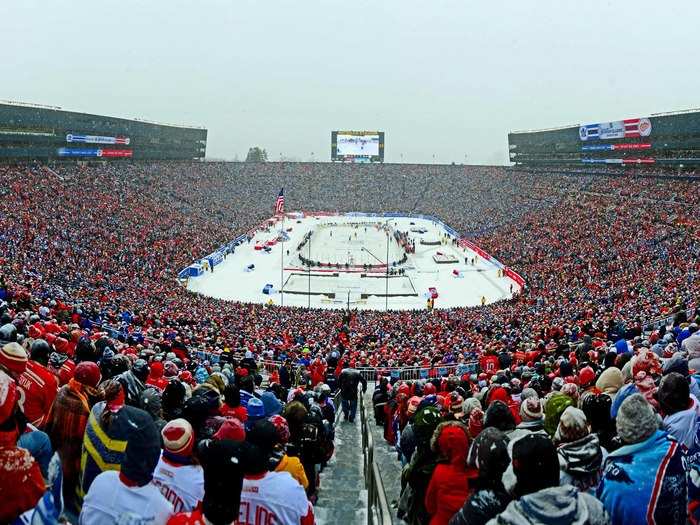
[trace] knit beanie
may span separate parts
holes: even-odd
[[[17,376],[21,375],[26,369],[28,358],[26,351],[19,343],[11,342],[4,345],[0,350],[0,367],[3,367],[13,374]]]
[[[610,367],[605,369],[596,382],[596,387],[601,391],[607,394],[615,395],[624,384],[622,372],[616,367]]]
[[[554,437],[554,441],[559,444],[563,443],[567,443],[579,440],[589,434],[589,425],[585,413],[581,410],[572,406],[570,406],[565,409],[560,418],[558,427]]]
[[[232,523],[238,518],[241,494],[246,458],[253,455],[253,451],[249,443],[225,440],[208,442],[199,453],[204,471],[204,497],[202,503],[202,511],[207,520],[214,525],[222,525]]]
[[[190,423],[186,419],[178,418],[167,423],[161,432],[163,441],[164,451],[177,456],[189,457],[192,453],[194,442],[194,432]]]
[[[213,439],[218,440],[223,440],[244,441],[246,437],[244,424],[238,418],[226,418],[226,421],[219,427],[218,431],[214,434]]]
[[[572,398],[559,392],[555,392],[548,400],[545,407],[545,411],[544,430],[551,436],[553,436],[558,426],[560,417],[566,408],[574,404]]]
[[[641,394],[633,394],[623,401],[618,411],[617,416],[616,423],[618,434],[624,443],[629,444],[633,444],[643,441],[651,436],[658,428],[658,419],[651,406]]]
[[[541,420],[543,416],[542,406],[538,396],[530,397],[521,403],[520,410],[520,415],[523,422],[528,422]]]
[[[678,373],[684,377],[689,377],[689,368],[688,361],[684,358],[682,353],[676,351],[673,356],[666,361],[663,366],[663,374],[666,375],[674,372]]]
[[[485,414],[484,421],[484,428],[493,427],[505,432],[515,429],[516,423],[512,413],[507,405],[501,401],[495,401],[490,404]]]
[[[532,397],[537,397],[539,400],[539,396],[536,391],[532,388],[527,388],[523,389],[520,396],[521,402],[523,402],[529,398]]]
[[[422,408],[416,413],[413,425],[415,435],[417,440],[423,442],[429,441],[441,420],[440,409],[434,406],[427,406]]]
[[[469,466],[479,469],[479,477],[483,480],[491,481],[500,480],[505,471],[510,463],[510,458],[508,452],[508,439],[503,432],[493,427],[482,430],[470,448],[467,462]]]

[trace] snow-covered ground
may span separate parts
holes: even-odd
[[[266,303],[271,300],[276,304],[330,308],[346,308],[349,299],[351,308],[370,309],[385,309],[387,301],[386,292],[387,282],[383,268],[367,272],[361,267],[365,264],[384,264],[387,254],[387,235],[382,228],[386,223],[390,229],[409,233],[409,239],[415,240],[415,254],[409,254],[406,263],[395,267],[405,269],[405,275],[388,277],[389,294],[404,294],[404,296],[388,298],[388,308],[393,309],[422,309],[426,307],[428,289],[434,287],[439,295],[435,302],[436,308],[480,305],[484,296],[487,303],[507,298],[520,287],[508,277],[498,277],[498,268],[468,249],[453,245],[442,227],[428,220],[411,218],[378,218],[335,216],[310,217],[288,219],[267,231],[257,231],[250,243],[241,245],[211,272],[207,271],[200,277],[190,278],[187,286],[190,290],[220,299],[248,302]],[[308,292],[309,274],[299,257],[300,252],[303,257],[313,260],[341,264],[341,269],[317,268],[311,270],[311,296],[303,294],[279,293],[283,283],[288,292]],[[290,240],[272,246],[270,252],[255,249],[255,245],[274,239],[283,228]],[[389,242],[389,262],[398,261],[403,257],[403,250],[391,235]],[[459,263],[437,264],[432,257],[438,252],[455,257]],[[446,240],[442,245],[420,245],[420,239],[428,241]],[[305,235],[311,231],[311,242],[297,250]],[[274,287],[271,295],[263,294],[262,290],[267,283]],[[250,264],[256,265],[253,271],[246,270]],[[454,270],[458,270],[460,277],[454,275]],[[349,265],[347,272],[344,263]],[[475,264],[470,263],[476,257]]]

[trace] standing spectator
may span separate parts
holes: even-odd
[[[478,468],[478,477],[470,482],[475,491],[469,498],[464,505],[450,520],[449,525],[484,525],[491,519],[504,510],[511,500],[501,480],[502,476],[510,462],[507,437],[499,430],[491,426],[480,433],[470,449],[469,458],[469,465]]]
[[[609,521],[602,503],[587,493],[582,493],[570,485],[559,486],[559,464],[554,444],[545,435],[533,433],[518,440],[513,447],[513,466],[517,481],[515,491],[517,499],[509,504],[503,512],[489,522],[489,525],[547,525],[555,523],[585,525],[607,525]]]
[[[249,444],[244,442],[236,442],[229,440],[207,442],[201,448],[199,453],[204,471],[204,496],[201,506],[190,512],[184,512],[173,516],[168,520],[168,525],[235,525],[238,518],[246,457],[251,453]]]
[[[76,490],[79,478],[83,438],[90,411],[100,395],[96,387],[99,383],[101,378],[99,367],[96,363],[86,361],[78,364],[75,371],[75,375],[60,389],[47,419],[46,431],[50,438],[52,446],[59,456],[63,472],[63,495],[66,508],[77,515],[78,509],[76,499]]]
[[[679,443],[669,438],[666,432],[659,430],[658,419],[652,408],[642,395],[637,393],[625,398],[618,411],[616,424],[623,446],[611,453],[605,461],[602,480],[597,490],[597,496],[603,503],[614,525],[638,525],[650,523],[686,524],[687,487],[683,448]]]
[[[37,339],[32,343],[30,351],[31,358],[27,361],[26,369],[19,377],[17,381],[23,400],[22,409],[30,424],[42,430],[47,416],[57,394],[58,384],[57,378],[47,367],[51,349],[47,342],[42,339]]]
[[[430,525],[446,525],[450,519],[462,506],[473,489],[472,484],[473,479],[477,477],[477,472],[467,466],[466,458],[469,447],[468,429],[460,423],[454,422],[444,422],[438,426],[431,440],[431,446],[434,452],[441,458],[433,471],[425,496],[425,506],[427,511],[431,516]]]
[[[345,421],[354,422],[357,406],[358,385],[362,383],[362,389],[363,395],[366,391],[367,385],[366,381],[359,371],[351,366],[342,370],[338,380],[341,393],[341,399],[342,409]]]
[[[165,498],[155,484],[151,483],[160,452],[160,439],[155,425],[151,417],[141,410],[135,409],[129,416],[130,431],[120,471],[106,470],[95,478],[85,497],[79,520],[80,525],[120,525],[126,523],[135,523],[153,525],[165,525],[173,512],[173,507]]]
[[[193,449],[195,441],[194,431],[189,422],[184,419],[176,419],[167,423],[161,433],[164,446],[162,453],[154,472],[153,483],[158,486],[165,497],[173,506],[175,513],[193,511],[204,496],[204,480],[202,467],[196,463],[193,457]]]
[[[17,446],[17,440],[19,436],[18,417],[22,417],[18,410],[17,403],[19,396],[17,386],[14,380],[4,372],[0,370],[0,523],[8,523],[15,519],[19,514],[33,508],[45,492],[45,486],[44,481],[38,465],[27,450]]]
[[[269,470],[269,459],[278,438],[275,426],[268,420],[257,421],[247,436],[247,441],[257,448],[251,454],[249,472],[244,478],[241,495],[240,511],[238,525],[258,525],[261,515],[266,522],[274,516],[278,522],[288,524],[313,525],[314,521],[313,507],[307,498],[303,488],[288,472],[275,472]]]

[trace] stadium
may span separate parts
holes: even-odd
[[[15,525],[558,525],[699,524],[700,511],[700,109],[649,113],[693,105],[695,94],[668,102],[664,55],[654,75],[619,73],[625,82],[608,83],[610,71],[643,66],[610,53],[610,37],[620,30],[601,15],[597,27],[512,28],[503,13],[433,7],[416,13],[405,3],[396,19],[385,17],[392,0],[356,15],[352,2],[316,21],[313,2],[277,7],[279,13],[248,5],[154,13],[127,1],[100,24],[83,23],[88,10],[67,10],[54,23],[72,39],[58,38],[36,15],[32,49],[13,49],[8,58],[18,60],[0,92],[72,102],[74,109],[28,102],[0,101],[0,522]],[[582,73],[576,39],[585,29],[588,56],[599,57]],[[549,8],[512,6],[513,14],[550,19]],[[551,55],[559,71],[545,71],[532,57]],[[662,46],[655,31],[644,49],[650,56]],[[619,8],[576,6],[590,16]],[[161,117],[167,123],[129,116],[138,113]],[[245,15],[265,13],[264,27]]]

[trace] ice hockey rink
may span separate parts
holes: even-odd
[[[508,277],[499,276],[499,267],[465,247],[454,244],[440,223],[418,218],[402,217],[398,218],[288,214],[284,221],[279,220],[272,226],[256,230],[249,242],[241,244],[211,271],[207,270],[201,276],[188,278],[186,286],[192,291],[215,298],[235,301],[320,308],[397,309],[424,309],[430,296],[437,292],[434,308],[474,306],[506,299],[519,291],[519,285]],[[403,232],[403,243],[415,247],[415,253],[407,253],[394,236],[394,232]],[[386,276],[387,251],[390,267],[397,275]],[[306,264],[308,260],[323,264],[309,270]],[[262,293],[266,285],[270,293]]]

